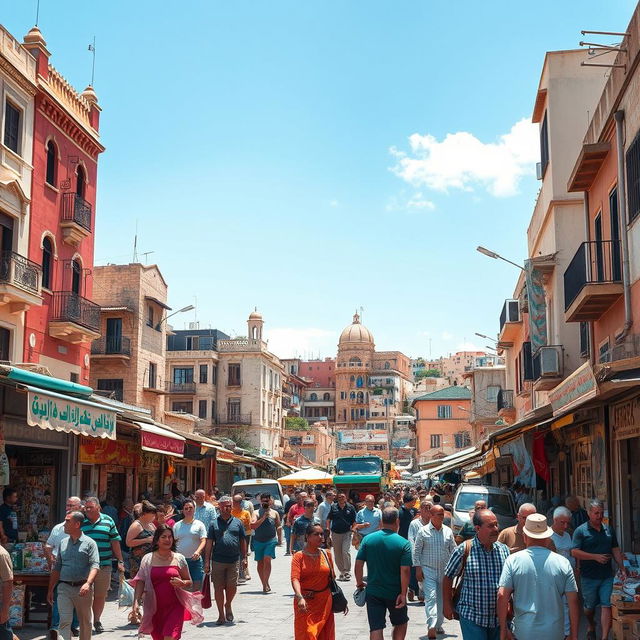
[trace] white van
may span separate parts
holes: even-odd
[[[274,505],[277,509],[282,510],[284,505],[282,488],[278,481],[270,478],[255,478],[235,482],[232,487],[232,495],[240,490],[245,492],[247,497],[252,503],[256,509],[260,506],[260,494],[265,493],[270,493],[274,501]]]

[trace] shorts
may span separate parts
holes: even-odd
[[[213,561],[211,568],[211,577],[214,587],[235,587],[237,584],[239,572],[239,560],[228,563]]]
[[[108,592],[110,588],[112,570],[111,565],[107,566],[101,566],[95,579],[94,584],[94,598],[106,598]]]
[[[581,589],[584,602],[584,609],[592,611],[599,605],[603,607],[611,607],[611,598],[613,586],[613,577],[609,577],[604,579],[598,579],[581,577]]]
[[[254,548],[255,560],[258,562],[264,559],[265,556],[270,556],[271,558],[275,558],[276,554],[275,550],[277,541],[273,540],[265,542],[261,542],[254,539],[253,542]]]
[[[409,619],[406,605],[401,608],[396,608],[396,599],[390,599],[382,598],[366,593],[366,606],[370,632],[386,628],[386,613],[389,612],[389,618],[392,625],[397,626],[402,625],[407,623]]]
[[[187,559],[186,560],[190,575],[192,581],[197,582],[202,581],[203,577],[203,562],[201,558],[197,560]]]

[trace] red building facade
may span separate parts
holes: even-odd
[[[96,95],[90,86],[79,94],[49,63],[49,53],[39,30],[35,27],[25,36],[24,45],[37,61],[37,90],[35,102],[31,216],[29,234],[29,258],[42,266],[42,306],[30,308],[25,317],[24,361],[43,364],[55,376],[85,384],[89,383],[89,354],[91,341],[99,336],[100,318],[98,306],[91,302],[98,156],[104,149],[99,140],[99,108]]]

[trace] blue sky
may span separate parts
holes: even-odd
[[[576,48],[582,29],[624,31],[636,4],[629,0],[458,3],[411,0],[225,2],[190,0],[181,3],[41,0],[40,25],[57,68],[80,91],[90,81],[91,59],[86,47],[96,35],[96,89],[102,109],[101,134],[107,150],[100,159],[96,233],[96,264],[131,262],[137,223],[139,253],[149,251],[168,282],[173,308],[196,303],[201,327],[213,326],[233,334],[245,334],[245,319],[255,305],[264,314],[270,346],[280,356],[334,356],[338,335],[359,306],[379,349],[399,349],[411,356],[439,356],[471,344],[481,348],[487,343],[473,332],[496,334],[503,300],[511,295],[518,274],[514,268],[476,253],[478,243],[518,262],[526,256],[525,230],[537,195],[535,133],[521,119],[530,119],[545,50]],[[22,37],[34,23],[36,0],[21,0],[4,7],[2,22],[15,36]],[[197,318],[193,312],[174,317],[176,329]]]

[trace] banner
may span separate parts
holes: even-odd
[[[388,439],[386,431],[379,431],[360,429],[356,429],[352,430],[338,430],[338,437],[340,443],[361,443],[382,444],[386,444]]]
[[[94,437],[116,439],[116,412],[100,405],[82,401],[51,392],[35,391],[28,390],[27,403],[27,423],[31,426],[37,426],[41,428]]]
[[[554,416],[555,416],[581,404],[597,395],[598,389],[597,383],[591,366],[589,362],[585,363],[564,380],[557,386],[549,392],[549,401],[552,407]]]
[[[518,437],[520,438],[500,446],[500,456],[511,454],[513,459],[514,473],[514,480],[519,482],[526,487],[531,488],[536,488],[536,476],[535,469],[530,456],[526,449],[523,436]]]
[[[137,446],[133,443],[116,441],[108,439],[99,439],[82,436],[81,439],[78,454],[78,461],[82,463],[91,464],[116,465],[128,467],[134,467],[138,466],[139,458],[139,451]]]
[[[526,287],[528,299],[530,334],[531,349],[533,355],[541,347],[547,345],[547,331],[546,302],[544,288],[542,281],[542,274],[534,265],[530,259],[525,260],[525,271]]]

